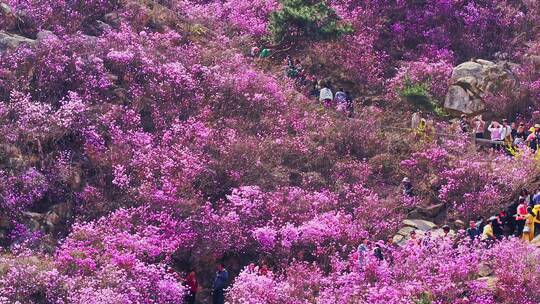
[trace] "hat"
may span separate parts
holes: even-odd
[[[497,220],[497,217],[495,216],[493,216],[489,218],[488,221],[488,222],[492,221]]]
[[[404,177],[402,181],[403,183],[407,183],[411,181],[410,180],[408,177]]]
[[[447,225],[445,225],[441,228],[444,230],[450,230],[450,227]]]
[[[466,118],[466,116],[467,115],[463,114],[462,113],[461,118]]]
[[[540,128],[540,124],[536,124],[535,123],[534,128]]]

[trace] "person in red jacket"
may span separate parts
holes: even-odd
[[[186,297],[186,303],[190,304],[194,304],[195,303],[196,295],[198,289],[198,285],[195,271],[192,270],[187,276],[185,281],[188,288],[188,293]]]
[[[516,220],[517,228],[515,234],[516,237],[521,237],[524,228],[528,213],[527,208],[527,204],[525,198],[520,197],[519,202],[516,213]]]

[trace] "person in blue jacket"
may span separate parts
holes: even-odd
[[[229,277],[228,271],[225,269],[225,265],[221,262],[217,264],[217,270],[215,279],[213,285],[213,298],[212,303],[215,304],[224,304],[224,290],[227,286]]]

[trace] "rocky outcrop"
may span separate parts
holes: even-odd
[[[0,2],[0,26],[1,26],[5,29],[10,30],[16,28],[17,20],[17,19],[11,7],[7,4],[3,2]]]
[[[436,226],[436,224],[425,220],[417,219],[407,219],[402,222],[406,226],[412,227],[418,230],[420,230],[424,232],[434,229]]]
[[[400,245],[404,244],[406,241],[410,239],[410,232],[415,231],[418,237],[422,239],[425,235],[429,235],[434,238],[441,237],[444,235],[444,231],[438,227],[435,223],[428,221],[420,219],[407,219],[403,221],[403,227],[394,235],[393,240],[396,243]],[[455,234],[454,230],[450,230],[451,235]]]
[[[512,71],[513,64],[506,62],[500,62],[496,63],[486,60],[480,59],[463,63],[454,68],[450,81],[451,84],[446,96],[444,106],[448,111],[469,114],[474,114],[479,113],[485,110],[485,106],[484,97],[489,93],[501,93],[509,95],[517,95],[519,90],[519,82],[516,76]]]
[[[36,43],[36,40],[34,40],[18,35],[9,33],[4,31],[0,31],[0,53],[7,51],[5,50],[13,49],[17,47],[22,44],[28,44],[32,45]]]

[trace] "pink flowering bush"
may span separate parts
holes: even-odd
[[[284,276],[264,276],[248,271],[241,273],[230,290],[229,297],[234,302],[249,301],[249,296],[256,297],[262,301],[280,301],[275,297],[299,295],[290,291],[304,288],[300,297],[286,300],[292,304],[305,299],[322,303],[350,302],[361,303],[413,303],[421,301],[430,301],[436,303],[510,303],[509,293],[500,298],[511,283],[518,284],[526,280],[531,283],[538,280],[538,262],[522,263],[521,257],[515,259],[506,254],[514,246],[518,246],[526,257],[533,259],[539,251],[516,240],[502,243],[488,249],[475,243],[466,243],[453,245],[449,239],[434,239],[424,242],[424,246],[408,245],[402,248],[384,248],[386,256],[392,256],[396,264],[380,261],[369,255],[362,266],[348,266],[349,261],[337,257],[333,260],[332,269],[327,275],[321,276],[320,270],[294,264],[284,272]],[[494,286],[488,286],[485,280],[480,279],[479,265],[483,264],[492,266],[494,273],[511,265],[517,265],[518,273],[509,272],[501,281],[497,280]],[[531,293],[521,293],[520,297],[527,303],[532,303],[537,292],[532,289]],[[297,280],[300,273],[306,273],[309,277],[309,281]],[[523,290],[519,287],[513,290]]]
[[[444,202],[449,216],[464,220],[506,209],[519,189],[529,186],[530,178],[538,175],[538,163],[531,150],[519,149],[510,156],[473,149],[470,139],[441,118],[435,118],[435,130],[452,136],[419,137],[392,127],[410,125],[410,108],[391,101],[409,84],[423,88],[432,101],[443,101],[452,66],[470,58],[507,58],[517,62],[520,87],[514,99],[490,97],[490,108],[507,115],[521,114],[526,121],[537,119],[538,75],[538,4],[534,1],[363,1],[333,0],[326,3],[355,31],[332,41],[296,41],[287,46],[268,44],[268,17],[281,6],[278,0],[59,1],[7,0],[0,5],[0,303],[180,303],[187,291],[180,276],[195,267],[200,285],[199,301],[207,303],[214,274],[213,262],[224,261],[231,276],[226,297],[230,303],[510,303],[514,300],[534,304],[538,279],[538,250],[516,240],[505,240],[488,248],[483,244],[438,239],[420,246],[382,247],[387,259],[379,262],[369,250],[362,258],[355,249],[363,238],[384,239],[395,234],[415,208]],[[321,106],[307,81],[284,77],[282,63],[287,55],[300,60],[307,80],[333,80],[333,91],[342,86],[351,91],[355,113],[342,113]],[[253,46],[269,48],[271,56],[262,59],[247,55]],[[406,174],[412,181],[414,196],[404,196],[400,182]],[[496,282],[479,280],[479,269],[488,264]],[[263,260],[272,270],[267,272],[244,266]]]
[[[392,96],[397,97],[395,96],[403,93],[406,89],[406,85],[423,84],[427,85],[427,93],[436,101],[440,103],[444,102],[445,95],[448,88],[448,84],[452,71],[452,64],[444,59],[438,58],[431,60],[424,58],[419,61],[410,62],[406,62],[399,69],[396,76],[391,80],[389,86],[391,91]]]

